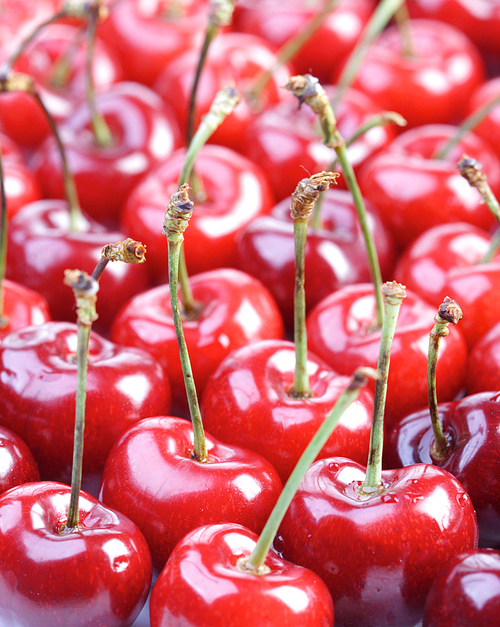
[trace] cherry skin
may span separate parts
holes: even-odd
[[[3,521],[0,536],[1,563],[0,568],[0,618],[3,625],[22,625],[26,627],[53,627],[57,625],[100,625],[104,627],[130,627],[146,601],[152,575],[151,557],[145,539],[135,525],[121,514],[108,508],[86,493],[80,492],[79,529],[63,534],[61,529],[67,519],[70,494],[70,488],[66,485],[50,482],[37,482],[11,489],[0,498],[0,515]]]
[[[364,197],[370,200],[377,208],[381,218],[403,251],[419,234],[432,227],[449,222],[465,222],[486,230],[492,226],[494,219],[479,195],[460,174],[456,165],[464,153],[475,156],[483,166],[491,187],[496,194],[500,180],[499,161],[489,147],[478,137],[470,132],[443,160],[432,157],[456,131],[456,127],[431,124],[408,130],[397,137],[383,153],[374,156],[360,171],[359,184]]]
[[[25,483],[39,481],[40,477],[37,464],[30,450],[24,441],[20,437],[10,430],[0,426],[0,495],[11,488]]]
[[[249,448],[269,460],[279,473],[283,482],[287,480],[305,448],[329,413],[348,382],[348,377],[339,375],[313,354],[309,354],[307,366],[312,394],[311,398],[296,398],[290,392],[294,382],[295,354],[293,342],[281,340],[268,340],[252,343],[235,350],[223,360],[215,372],[209,379],[202,396],[201,409],[205,426],[215,436],[225,442]],[[360,462],[367,462],[373,406],[373,395],[364,389],[360,396],[344,414],[335,431],[321,452],[321,458],[343,454],[352,456]]]
[[[463,552],[451,560],[437,576],[431,587],[426,603],[423,621],[423,627],[467,627],[472,624],[478,627],[489,627],[496,623],[500,610],[500,552],[489,548]]]
[[[190,533],[178,544],[153,588],[150,606],[151,627],[166,627],[180,622],[193,627],[213,627],[224,625],[235,627],[291,627],[304,624],[310,627],[332,627],[334,611],[332,601],[325,584],[312,572],[288,562],[270,551],[265,561],[265,574],[251,573],[237,566],[239,562],[249,557],[256,543],[257,536],[247,528],[234,524],[205,525]]]
[[[294,75],[299,74],[311,73],[323,83],[328,82],[332,74],[352,51],[374,9],[374,2],[370,0],[341,0],[329,14],[319,28],[299,50],[291,61]],[[276,49],[280,49],[289,39],[297,34],[320,8],[320,5],[312,5],[303,0],[296,0],[284,4],[278,0],[245,0],[236,4],[233,26],[236,30],[250,33],[260,36]]]
[[[235,265],[236,238],[241,229],[258,216],[268,214],[274,203],[273,196],[262,169],[239,153],[227,147],[210,144],[204,146],[197,156],[195,166],[196,176],[201,179],[205,197],[200,201],[192,191],[195,207],[184,243],[188,272],[192,274],[220,267],[231,267]],[[185,157],[185,150],[180,149],[151,171],[131,193],[122,212],[120,226],[123,231],[146,245],[148,254],[147,267],[154,283],[168,281],[168,268],[165,236],[160,232],[171,195],[178,190],[178,181]]]
[[[24,207],[9,221],[6,277],[43,294],[48,301],[52,318],[75,321],[74,297],[71,290],[63,284],[64,270],[76,266],[91,274],[100,258],[103,246],[124,240],[126,236],[121,232],[109,230],[85,215],[78,221],[77,230],[71,230],[68,206],[65,201],[56,199],[35,202]],[[100,281],[99,317],[93,327],[100,332],[107,333],[113,319],[123,303],[137,293],[149,286],[146,264],[109,263]]]
[[[2,153],[2,161],[4,188],[9,219],[23,206],[31,202],[41,199],[41,192],[36,178],[34,174],[29,168],[21,151],[17,144],[4,133],[0,133],[0,141]],[[4,99],[0,98],[0,107]]]
[[[322,193],[321,217],[322,223],[320,229],[309,225],[305,254],[306,307],[308,312],[327,295],[345,285],[369,281],[371,277],[367,256],[362,254],[365,244],[351,194],[345,190],[334,188]],[[273,208],[271,215],[255,219],[239,233],[237,240],[237,258],[239,267],[257,278],[270,290],[278,305],[288,328],[293,328],[293,300],[295,280],[295,266],[293,224],[290,214],[290,202],[287,198]],[[391,274],[395,256],[395,248],[391,237],[380,221],[375,209],[370,203],[366,203],[368,219],[376,245],[382,274],[387,277]]]
[[[77,324],[62,322],[48,322],[11,333],[3,339],[0,345],[1,396],[0,403],[0,423],[17,433],[28,445],[38,463],[42,479],[56,480],[69,483],[71,475],[77,377],[76,353]],[[170,389],[159,364],[147,352],[134,348],[117,346],[92,331],[89,350],[88,381],[86,406],[85,449],[83,463],[83,485],[90,490],[96,490],[105,460],[112,446],[125,430],[140,419],[167,410],[170,403]]]
[[[184,318],[183,325],[195,383],[200,397],[209,377],[223,359],[234,349],[254,340],[276,338],[282,338],[284,334],[284,325],[276,304],[267,289],[257,280],[245,273],[231,268],[221,268],[192,276],[190,282],[194,299],[199,305],[199,311],[193,316]],[[186,415],[187,403],[184,383],[172,313],[169,285],[162,285],[137,295],[128,301],[115,318],[111,330],[111,339],[118,344],[140,347],[154,355],[163,368],[171,384],[174,414]]]
[[[108,17],[99,27],[99,35],[118,56],[127,80],[135,81],[152,86],[163,69],[177,56],[186,50],[200,48],[206,23],[206,3],[202,0],[187,0],[179,3],[174,0],[162,0],[161,2],[145,3],[140,0],[132,0],[114,5]]]
[[[474,128],[474,133],[486,142],[500,158],[499,140],[500,142],[500,105],[495,105]],[[500,77],[494,77],[479,86],[471,95],[468,107],[468,114],[472,114],[484,106],[490,101],[500,95]],[[500,19],[500,10],[499,12],[499,21]]]
[[[312,570],[321,576],[327,585],[334,601],[336,624],[360,627],[379,626],[413,627],[422,616],[424,603],[431,583],[438,572],[455,554],[477,547],[477,524],[470,498],[457,480],[445,471],[434,466],[421,464],[402,469],[382,472],[382,487],[369,494],[360,492],[366,473],[366,468],[345,458],[334,457],[315,462],[307,472],[281,526],[276,545],[283,557]]]
[[[475,394],[479,392],[495,390],[500,390],[500,322],[496,324],[484,335],[476,342],[470,351],[467,362],[466,387],[468,394]]]
[[[101,223],[116,224],[122,207],[128,195],[146,173],[171,154],[180,143],[179,130],[171,113],[154,92],[145,86],[130,82],[120,82],[98,91],[96,95],[96,107],[106,120],[113,137],[113,143],[109,147],[97,145],[92,132],[90,109],[86,101],[82,101],[62,123],[59,130],[64,141],[69,168],[73,175],[82,207],[88,214]],[[54,137],[48,137],[38,150],[33,160],[33,165],[45,198],[64,198],[60,156]]]
[[[414,53],[407,55],[403,52],[401,34],[397,26],[388,27],[370,47],[362,63],[352,86],[373,98],[382,109],[398,111],[407,121],[410,128],[430,123],[455,123],[461,120],[465,112],[470,93],[485,79],[485,68],[478,50],[463,32],[452,26],[436,20],[415,19],[409,22],[410,37]],[[422,106],[422,102],[431,102],[432,106]]]
[[[470,496],[477,514],[480,535],[479,540],[481,546],[500,546],[500,475],[498,471],[498,453],[500,433],[500,393],[490,391],[467,396],[459,401],[439,404],[439,414],[443,429],[450,442],[450,448],[446,457],[441,460],[435,459],[435,463],[455,476]],[[387,434],[384,462],[387,467],[395,468],[421,462],[432,463],[431,450],[434,439],[428,410],[423,410],[407,416]]]
[[[255,103],[246,97],[246,92],[260,72],[268,70],[276,61],[274,50],[262,39],[251,34],[226,32],[219,34],[212,44],[201,75],[197,95],[195,130],[202,115],[207,113],[217,92],[223,87],[234,82],[235,86],[242,98],[233,111],[216,130],[209,141],[230,147],[238,151],[244,145],[247,128],[256,114],[265,108],[292,96],[282,89],[291,73],[287,67],[280,67],[274,74]],[[198,62],[199,50],[193,49],[184,53],[175,59],[167,66],[155,85],[155,89],[173,110],[181,130],[186,130],[188,105],[196,66]]]
[[[226,445],[206,433],[208,461],[203,463],[193,458],[193,430],[190,422],[181,418],[169,416],[157,416],[140,421],[125,433],[113,448],[106,462],[99,497],[106,505],[120,511],[136,523],[147,539],[156,569],[161,571],[175,546],[187,533],[204,524],[232,522],[242,524],[256,532],[261,531],[282,489],[282,484],[276,471],[271,464],[255,453],[239,447]]]
[[[309,314],[307,322],[309,348],[339,373],[348,375],[361,366],[377,366],[381,333],[370,329],[375,321],[375,299],[372,284],[359,284],[342,288],[321,301]],[[439,304],[435,308],[407,289],[407,295],[401,307],[394,340],[392,345],[385,414],[387,429],[402,417],[427,405],[427,359],[429,336]],[[461,391],[464,383],[467,352],[466,344],[458,326],[446,337],[441,340],[436,371],[438,399],[451,400]]]
[[[5,279],[2,281],[3,299],[3,324],[0,325],[0,340],[11,332],[33,325],[42,324],[51,320],[48,303],[46,299],[43,295],[20,284]]]
[[[334,151],[326,146],[318,129],[316,114],[308,107],[297,108],[296,100],[287,99],[273,106],[268,107],[252,120],[248,128],[245,141],[240,148],[249,158],[260,165],[265,172],[277,200],[287,198],[294,192],[297,182],[304,176],[304,172],[316,172],[329,169],[335,157]],[[380,113],[380,109],[368,96],[354,89],[348,89],[336,108],[335,115],[339,132],[347,140],[358,130],[360,126]],[[388,146],[395,136],[394,128],[390,125],[372,127],[347,148],[348,158],[357,173],[364,162]],[[331,100],[334,96],[336,90],[327,84],[324,89]],[[341,176],[337,183],[345,188],[345,181]]]

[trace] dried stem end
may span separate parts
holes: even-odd
[[[99,289],[98,281],[83,271],[66,269],[64,273],[64,284],[72,288],[74,293],[76,302],[77,318],[78,322],[85,325],[91,325],[98,317],[96,310],[97,293]]]
[[[232,20],[234,9],[234,0],[211,0],[209,8],[209,22],[220,28],[229,25]]]
[[[329,100],[323,88],[316,77],[308,74],[289,77],[287,82],[283,87],[294,94],[297,98],[299,103],[299,108],[306,102],[318,116],[321,116],[326,106],[330,106]]]
[[[87,20],[96,18],[100,20],[103,20],[107,18],[110,10],[103,4],[102,0],[65,0],[62,4],[62,12],[68,17],[74,17],[74,18]]]
[[[186,183],[180,187],[179,191],[172,194],[171,198],[166,211],[162,232],[167,238],[171,235],[182,235],[187,227],[193,211],[194,204],[189,198],[188,190],[190,186]]]
[[[104,246],[101,252],[101,256],[111,261],[120,261],[126,263],[143,264],[146,259],[145,255],[146,251],[146,247],[140,242],[127,238],[126,240],[112,244],[111,243]]]
[[[328,189],[331,185],[335,184],[339,174],[334,172],[322,172],[316,174],[309,178],[305,178],[300,181],[292,195],[291,204],[291,215],[293,220],[302,220],[307,221],[310,217],[320,193]]]
[[[8,75],[4,75],[4,71],[2,69],[2,76],[0,76],[0,93],[11,92],[24,92],[32,95],[35,91],[35,86],[33,78],[29,75],[15,72],[9,72]]]
[[[347,389],[353,391],[365,387],[368,383],[369,379],[376,380],[380,379],[380,374],[378,370],[370,367],[358,367],[353,374]]]
[[[440,322],[447,322],[452,324],[456,324],[463,318],[463,313],[460,307],[456,301],[447,296],[446,296],[437,313],[437,317],[441,318]]]
[[[405,286],[394,281],[390,282],[387,282],[382,285],[382,289],[384,301],[394,306],[399,305],[406,296],[406,288]]]
[[[482,164],[475,159],[465,154],[464,154],[458,163],[457,166],[461,175],[467,180],[471,187],[476,187],[483,197],[484,197],[485,186],[487,182],[486,176],[482,169]]]

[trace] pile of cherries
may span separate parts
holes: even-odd
[[[498,625],[500,613],[500,255],[492,248],[498,223],[482,197],[456,167],[464,155],[485,175],[494,199],[500,196],[500,103],[457,139],[460,124],[500,94],[500,1],[407,0],[368,47],[354,77],[345,85],[349,63],[373,17],[389,0],[238,0],[231,21],[217,28],[201,70],[190,131],[188,104],[213,2],[205,0],[119,0],[84,2],[56,0],[4,0],[0,28],[0,147],[7,218],[2,224],[0,340],[0,623],[2,627],[106,626],[309,627],[440,627]],[[385,408],[384,468],[379,486],[366,492],[375,383],[361,390],[304,478],[260,567],[252,569],[252,551],[303,451],[343,393],[357,367],[377,367],[382,330],[375,323],[376,299],[357,203],[312,110],[283,88],[289,76],[314,75],[328,95],[362,194],[383,280],[406,286],[391,353]],[[242,99],[196,156],[190,190],[194,206],[183,244],[192,302],[183,304],[183,327],[206,436],[206,458],[198,458],[171,302],[166,238],[162,230],[166,207],[178,187],[189,142],[219,90],[232,83]],[[79,330],[73,293],[63,281],[66,268],[93,272],[104,246],[128,238],[144,243],[146,264],[109,263],[99,282],[97,314],[89,342],[82,482],[78,525],[66,527],[72,473]],[[306,234],[305,271],[308,393],[294,394],[294,346],[296,247],[289,199],[303,177],[331,169],[339,172],[338,184],[323,192]],[[438,308],[447,295],[459,303],[464,317],[441,341],[436,367],[438,411],[447,445],[446,454],[437,455],[428,406],[428,340]],[[324,20],[286,64],[278,64],[279,52],[327,3],[332,5]],[[90,60],[88,9],[100,11]],[[98,136],[94,108],[104,118],[109,137]],[[387,111],[401,114],[404,123],[376,119]],[[30,79],[28,90],[10,83],[12,76]],[[61,141],[75,193],[69,194]]]

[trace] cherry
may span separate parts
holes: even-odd
[[[151,627],[165,627],[182,618],[188,625],[210,627],[225,624],[235,627],[248,627],[253,625],[291,627],[299,624],[314,627],[331,627],[333,623],[333,605],[329,593],[321,579],[312,572],[286,561],[271,551],[268,555],[262,568],[262,574],[248,572],[238,565],[252,553],[258,536],[244,527],[234,524],[204,525],[184,537],[175,548],[166,567],[160,575],[153,589],[150,607]]]
[[[28,327],[9,334],[0,343],[1,399],[1,424],[12,430],[25,440],[39,464],[41,478],[68,482],[70,478],[73,441],[73,427],[75,411],[76,369],[75,357],[77,336],[76,324],[63,322],[48,322],[41,325]],[[87,445],[84,457],[84,485],[95,490],[107,456],[113,444],[128,427],[143,418],[169,409],[171,391],[159,365],[147,352],[134,348],[117,346],[92,332],[90,344],[88,375],[86,441]]]
[[[20,437],[10,430],[4,427],[0,427],[0,494],[15,486],[25,483],[39,481],[40,477],[37,464],[30,450],[24,441]]]
[[[474,128],[474,133],[484,140],[498,156],[500,152],[498,145],[500,138],[500,106],[497,105],[492,108]],[[494,98],[500,96],[500,77],[494,77],[478,86],[471,95],[468,107],[468,113],[472,114],[476,112]]]
[[[500,340],[500,323],[497,323],[475,343],[470,351],[467,363],[466,388],[469,394],[474,394],[480,392],[500,389],[500,359],[499,352],[500,348],[499,344]]]
[[[469,94],[484,80],[485,72],[484,64],[475,46],[462,31],[448,24],[435,20],[415,19],[408,22],[411,49],[409,53],[404,52],[401,33],[396,25],[388,27],[370,47],[362,62],[352,86],[369,95],[384,109],[397,111],[406,119],[410,128],[429,123],[457,123],[465,113]],[[432,107],[422,106],[422,102],[432,102]]]
[[[492,549],[481,549],[466,551],[454,557],[440,572],[432,584],[426,603],[423,621],[423,627],[466,627],[473,624],[479,627],[487,627],[496,623],[500,606],[500,552]]]
[[[116,224],[121,209],[128,195],[146,173],[155,165],[170,155],[179,144],[179,130],[170,112],[155,93],[145,86],[130,82],[119,82],[96,93],[96,107],[106,120],[112,135],[111,146],[98,146],[92,132],[90,107],[86,101],[82,101],[62,123],[59,129],[64,141],[69,167],[73,175],[82,207],[100,223]],[[44,194],[45,198],[64,198],[60,156],[54,138],[50,136],[39,148],[33,161],[33,165]]]
[[[3,306],[2,315],[0,319],[0,340],[9,333],[28,326],[40,324],[48,322],[51,318],[47,301],[43,295],[20,284],[5,279],[2,281],[3,301]]]
[[[198,153],[195,164],[196,176],[201,180],[205,197],[198,201],[190,223],[189,234],[184,244],[188,272],[192,274],[220,267],[235,266],[236,237],[240,230],[256,217],[269,213],[273,204],[273,196],[262,169],[242,155],[227,147],[207,144]],[[176,190],[186,154],[185,150],[178,150],[149,173],[130,194],[121,215],[121,229],[146,244],[148,252],[148,269],[154,282],[161,282],[167,278],[168,270],[165,239],[161,232],[161,226],[170,195]],[[196,198],[196,191],[191,193]]]
[[[36,482],[13,488],[0,497],[0,515],[3,523],[0,532],[0,550],[3,558],[0,567],[0,619],[4,625],[21,624],[25,627],[52,627],[56,624],[97,624],[107,627],[125,627],[132,624],[144,604],[150,587],[152,571],[150,553],[144,538],[135,525],[121,514],[106,507],[88,494],[80,493],[79,528],[68,533],[62,533],[68,514],[70,487],[50,482]]]

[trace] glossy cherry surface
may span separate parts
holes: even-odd
[[[310,313],[307,323],[309,348],[338,372],[350,376],[359,365],[376,367],[378,360],[381,332],[370,330],[375,321],[375,300],[372,285],[360,284],[343,288],[322,300]],[[401,307],[394,340],[392,345],[385,414],[387,428],[407,414],[427,405],[427,361],[429,334],[433,326],[439,302],[433,307],[407,289],[407,295]],[[436,370],[438,398],[444,401],[453,399],[462,389],[465,377],[465,366],[467,353],[466,344],[458,328],[454,328],[447,337],[441,340]]]
[[[308,312],[322,299],[342,286],[369,281],[371,276],[363,237],[352,198],[348,191],[335,188],[322,192],[321,225],[318,229],[309,224],[305,253],[306,306]],[[271,215],[256,219],[241,231],[237,240],[237,258],[239,267],[257,278],[270,290],[278,305],[288,328],[293,328],[293,307],[295,276],[295,261],[293,224],[290,214],[290,199],[279,202],[273,209]],[[391,276],[395,255],[395,245],[372,205],[367,202],[367,218],[376,244],[382,275]]]
[[[134,82],[118,82],[96,93],[96,107],[106,120],[113,137],[112,146],[102,147],[97,144],[93,134],[90,110],[87,101],[82,101],[61,124],[60,129],[64,142],[69,168],[74,178],[82,208],[100,223],[116,224],[121,209],[128,195],[146,173],[155,165],[170,155],[180,142],[179,130],[171,113],[157,95],[150,89]],[[38,149],[33,164],[45,198],[65,198],[61,171],[61,158],[53,137],[49,137]]]
[[[69,482],[71,475],[77,377],[76,353],[77,337],[76,324],[61,322],[49,322],[42,325],[29,327],[10,334],[0,344],[1,397],[0,402],[1,423],[22,437],[33,453],[39,465],[41,478]],[[169,410],[170,390],[159,364],[145,351],[127,347],[117,346],[92,332],[90,340],[86,408],[85,445],[83,468],[84,485],[94,489],[112,445],[127,428],[142,418]]]
[[[267,289],[258,281],[246,273],[230,268],[223,268],[191,276],[190,281],[194,299],[199,303],[201,309],[197,315],[183,319],[183,326],[196,387],[200,397],[209,376],[232,350],[249,342],[260,339],[282,338],[284,334],[284,325],[276,304]],[[184,415],[187,408],[185,389],[172,313],[169,286],[162,285],[137,295],[126,303],[115,319],[111,331],[111,338],[115,343],[143,348],[155,356],[163,368],[171,384],[173,399],[173,407]]]
[[[276,545],[285,558],[311,569],[321,576],[331,592],[335,607],[336,625],[415,627],[422,615],[424,603],[431,583],[438,572],[455,554],[477,547],[477,525],[474,510],[469,497],[458,481],[447,472],[434,466],[421,464],[402,469],[382,472],[382,488],[369,494],[359,493],[366,476],[366,468],[344,458],[329,458],[314,463],[307,473],[282,523]]]
[[[207,434],[208,462],[202,463],[193,458],[193,433],[191,423],[181,418],[168,416],[157,416],[139,422],[125,433],[113,448],[106,462],[99,497],[108,506],[119,510],[136,523],[144,534],[150,547],[155,568],[161,570],[175,546],[187,533],[204,524],[232,522],[242,524],[257,532],[261,531],[281,491],[282,484],[276,471],[270,463],[251,451],[223,443]]]
[[[4,279],[2,283],[3,297],[3,314],[4,318],[3,323],[0,328],[0,340],[11,332],[27,326],[41,324],[51,319],[48,303],[43,295],[20,284]]]
[[[104,506],[94,498],[82,492],[80,498],[79,530],[62,534],[61,528],[67,520],[70,491],[68,486],[50,482],[38,482],[14,488],[0,497],[0,515],[3,523],[0,532],[0,549],[2,556],[0,568],[0,619],[4,625],[22,625],[26,627],[53,627],[57,625],[124,627],[131,626],[144,604],[151,584],[152,568],[149,550],[144,538],[136,526],[122,515]]]
[[[290,392],[294,382],[295,354],[293,342],[269,340],[260,342],[253,342],[234,351],[221,363],[206,385],[202,399],[201,408],[205,426],[215,436],[225,442],[243,446],[257,452],[270,461],[280,474],[285,483],[305,448],[327,416],[349,381],[348,377],[339,375],[313,354],[309,354],[307,366],[312,394],[311,398],[296,398]],[[358,399],[346,410],[334,432],[321,452],[320,457],[339,455],[351,456],[361,463],[366,463],[367,458],[373,407],[373,398],[370,392],[363,390]]]
[[[409,126],[414,127],[431,122],[442,123],[455,123],[461,120],[465,112],[469,95],[485,78],[485,67],[477,48],[462,31],[448,24],[435,20],[415,19],[409,22],[409,36],[412,48],[412,54],[404,54],[401,34],[397,26],[393,25],[386,29],[371,46],[364,58],[353,84],[356,88],[372,97],[383,109],[397,111],[407,120]],[[431,106],[422,106],[422,102],[430,102]]]
[[[248,572],[238,567],[238,561],[250,556],[257,539],[255,534],[241,525],[226,524],[204,526],[187,535],[176,547],[167,565],[160,575],[153,590],[150,607],[151,627],[166,627],[177,623],[197,627],[215,627],[224,624],[233,627],[293,627],[300,624],[312,627],[332,627],[334,610],[330,595],[323,582],[312,572],[284,560],[270,550],[265,562],[266,573],[261,575]]]
[[[467,627],[471,625],[478,627],[489,627],[495,624],[498,619],[500,608],[500,552],[492,549],[485,548],[476,550],[467,551],[458,555],[449,562],[438,575],[432,585],[426,603],[423,623],[423,627]]]
[[[91,274],[100,258],[103,246],[124,240],[127,236],[120,232],[108,229],[85,215],[78,221],[78,230],[71,230],[68,206],[64,200],[49,200],[36,202],[25,206],[9,221],[6,277],[43,294],[48,301],[52,318],[74,321],[76,317],[73,291],[63,284],[64,270],[77,267]],[[100,293],[97,310],[99,316],[94,328],[105,333],[121,305],[135,294],[145,289],[149,286],[146,264],[137,265],[111,262],[107,267],[100,281]]]
[[[20,437],[10,430],[0,426],[0,494],[11,488],[24,483],[39,481],[40,477],[37,465],[33,455],[25,443]]]
[[[444,432],[448,434],[451,445],[447,457],[439,462],[440,466],[448,471],[458,479],[470,496],[477,514],[480,536],[480,545],[485,546],[500,546],[500,479],[498,455],[500,432],[500,393],[490,391],[467,396],[459,401],[439,404],[439,414]],[[415,463],[433,463],[430,452],[434,439],[428,409],[405,417],[400,424],[396,426],[388,433],[384,460],[388,467],[408,466]]]
[[[269,213],[274,203],[273,194],[262,169],[239,153],[227,147],[210,144],[203,147],[196,158],[195,167],[196,176],[201,180],[205,196],[201,200],[192,192],[195,207],[185,236],[184,247],[188,272],[192,274],[220,267],[230,267],[235,266],[236,237],[240,230],[256,217]],[[181,149],[156,167],[143,179],[130,195],[121,214],[121,229],[147,246],[148,270],[154,282],[168,281],[168,270],[166,240],[161,231],[166,209],[172,194],[177,191],[179,177],[185,158],[185,150]]]
[[[470,133],[443,159],[437,159],[432,156],[453,136],[457,129],[451,126],[430,124],[406,131],[400,135],[391,143],[386,151],[373,157],[362,169],[359,176],[359,182],[362,193],[377,207],[380,217],[391,232],[402,250],[420,234],[431,227],[450,222],[465,222],[486,230],[492,226],[493,219],[477,190],[470,187],[469,183],[460,175],[456,165],[464,153],[472,155],[481,162],[492,188],[496,193],[500,179],[499,161],[489,147],[478,137]]]
[[[474,394],[479,392],[495,390],[500,390],[500,322],[496,324],[476,342],[470,351],[467,362],[466,389],[469,394]]]

